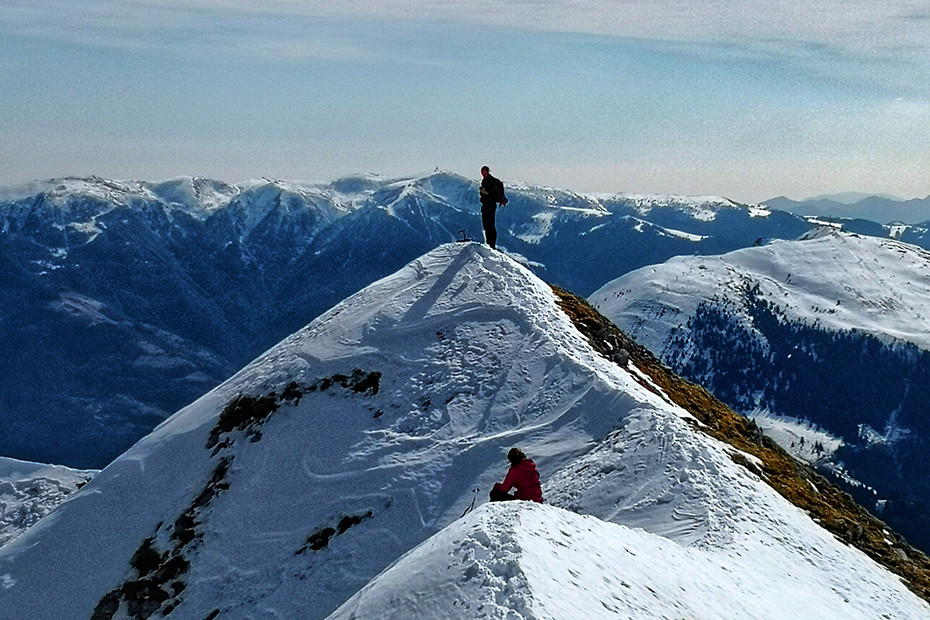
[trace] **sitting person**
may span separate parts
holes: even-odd
[[[537,470],[533,461],[527,458],[519,448],[512,448],[508,453],[507,457],[511,467],[502,483],[496,483],[490,493],[490,501],[527,500],[542,503],[543,499]],[[508,493],[512,487],[516,489],[513,495]]]

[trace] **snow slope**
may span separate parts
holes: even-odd
[[[758,287],[762,297],[772,300],[790,319],[838,331],[857,331],[873,335],[887,341],[895,339],[913,343],[930,351],[930,253],[916,246],[892,240],[848,234],[834,229],[825,229],[819,233],[798,241],[784,241],[707,257],[679,256],[659,265],[641,268],[608,283],[588,298],[598,309],[636,340],[660,356],[674,333],[695,311],[700,304],[711,301],[732,305],[735,316],[745,316],[743,292],[749,287]]]
[[[377,618],[418,620],[432,618],[510,619],[694,619],[745,618],[781,620],[785,618],[860,619],[922,618],[930,611],[926,603],[913,599],[890,574],[873,573],[865,557],[808,528],[801,528],[802,538],[777,542],[774,546],[786,548],[780,555],[769,540],[721,548],[695,548],[651,533],[550,506],[522,502],[503,505],[485,504],[411,551],[331,615],[330,620]]]
[[[343,605],[330,619],[384,618],[709,618],[923,618],[930,608],[906,592],[898,578],[879,569],[864,554],[841,543],[744,468],[735,466],[729,454],[733,449],[719,445],[666,411],[646,409],[629,412],[603,441],[549,477],[543,489],[550,506],[485,504],[410,552]]]
[[[98,472],[91,470],[74,470],[66,467],[21,461],[0,456],[0,546],[19,535],[43,517],[48,514],[71,494],[90,480]]]
[[[642,605],[642,617],[655,617],[679,608],[700,618],[719,596],[725,609],[758,610],[777,605],[812,605],[826,617],[921,617],[930,607],[861,553],[845,547],[729,457],[730,450],[692,429],[694,418],[649,388],[635,368],[622,368],[597,354],[558,306],[550,288],[509,257],[477,244],[448,244],[433,251],[351,297],[264,354],[224,384],[168,419],[45,519],[0,550],[0,613],[12,618],[131,617],[170,613],[182,618],[324,618],[396,560],[335,617],[466,618],[576,617],[577,606],[622,617],[630,605]],[[519,444],[539,465],[549,506],[483,506],[459,520],[478,488],[480,499],[505,472],[505,451]],[[390,588],[419,592],[406,605]],[[710,586],[714,575],[745,587]],[[637,597],[628,601],[625,582]]]

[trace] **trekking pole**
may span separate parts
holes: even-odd
[[[473,491],[474,495],[470,505],[464,511],[460,518],[465,516],[468,513],[472,511],[475,507],[478,494],[479,488],[476,487]]]

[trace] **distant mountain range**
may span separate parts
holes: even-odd
[[[886,224],[898,222],[908,224],[923,224],[924,229],[930,217],[930,197],[904,200],[888,196],[851,193],[832,196],[823,196],[797,201],[781,196],[764,201],[765,206],[802,215],[807,215],[851,219],[861,219]]]
[[[436,246],[463,237],[482,239],[476,181],[441,172],[413,178],[347,177],[325,185],[263,180],[234,186],[198,177],[156,183],[88,178],[65,178],[0,189],[0,357],[5,361],[0,371],[0,455],[83,468],[101,468],[165,418],[228,377],[254,357],[337,302]],[[794,239],[821,226],[818,219],[715,197],[584,195],[565,190],[507,183],[509,204],[498,211],[499,245],[548,281],[585,296],[621,274],[680,255],[719,254],[774,239]],[[842,224],[857,232],[928,244],[927,229],[919,226],[889,226],[851,219]]]

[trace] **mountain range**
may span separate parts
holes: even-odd
[[[781,196],[762,202],[768,207],[803,215],[865,220],[886,224],[896,223],[918,224],[925,229],[930,218],[930,197],[904,200],[882,195],[858,194],[842,194],[842,195],[818,197],[797,201]]]
[[[930,615],[930,562],[806,467],[795,461],[703,390],[676,377],[580,299],[546,283],[509,256],[472,242],[441,245],[341,302],[252,361],[232,377],[167,419],[34,526],[0,547],[0,618],[310,618],[523,618],[717,618],[721,617],[916,618]],[[505,453],[517,444],[538,464],[546,503],[485,504],[482,494],[505,473]]]
[[[325,185],[264,180],[234,185],[196,177],[158,183],[66,178],[0,189],[0,325],[0,354],[6,362],[0,372],[0,454],[30,461],[61,463],[80,468],[101,468],[172,413],[223,381],[256,356],[345,297],[439,245],[463,237],[481,239],[476,182],[443,171],[413,178],[347,177]],[[499,245],[547,281],[586,296],[620,274],[683,254],[718,254],[774,239],[794,239],[821,226],[824,222],[760,206],[738,204],[723,198],[584,194],[508,182],[509,204],[498,212]],[[862,233],[924,243],[926,229],[849,220],[843,224]]]
[[[646,346],[681,375],[704,386],[736,410],[754,417],[758,425],[779,436],[783,445],[812,464],[919,547],[930,550],[930,490],[926,454],[930,444],[925,395],[930,389],[930,253],[910,244],[836,231],[823,231],[804,239],[739,250],[716,257],[680,257],[626,274],[591,295],[590,301],[638,342]]]

